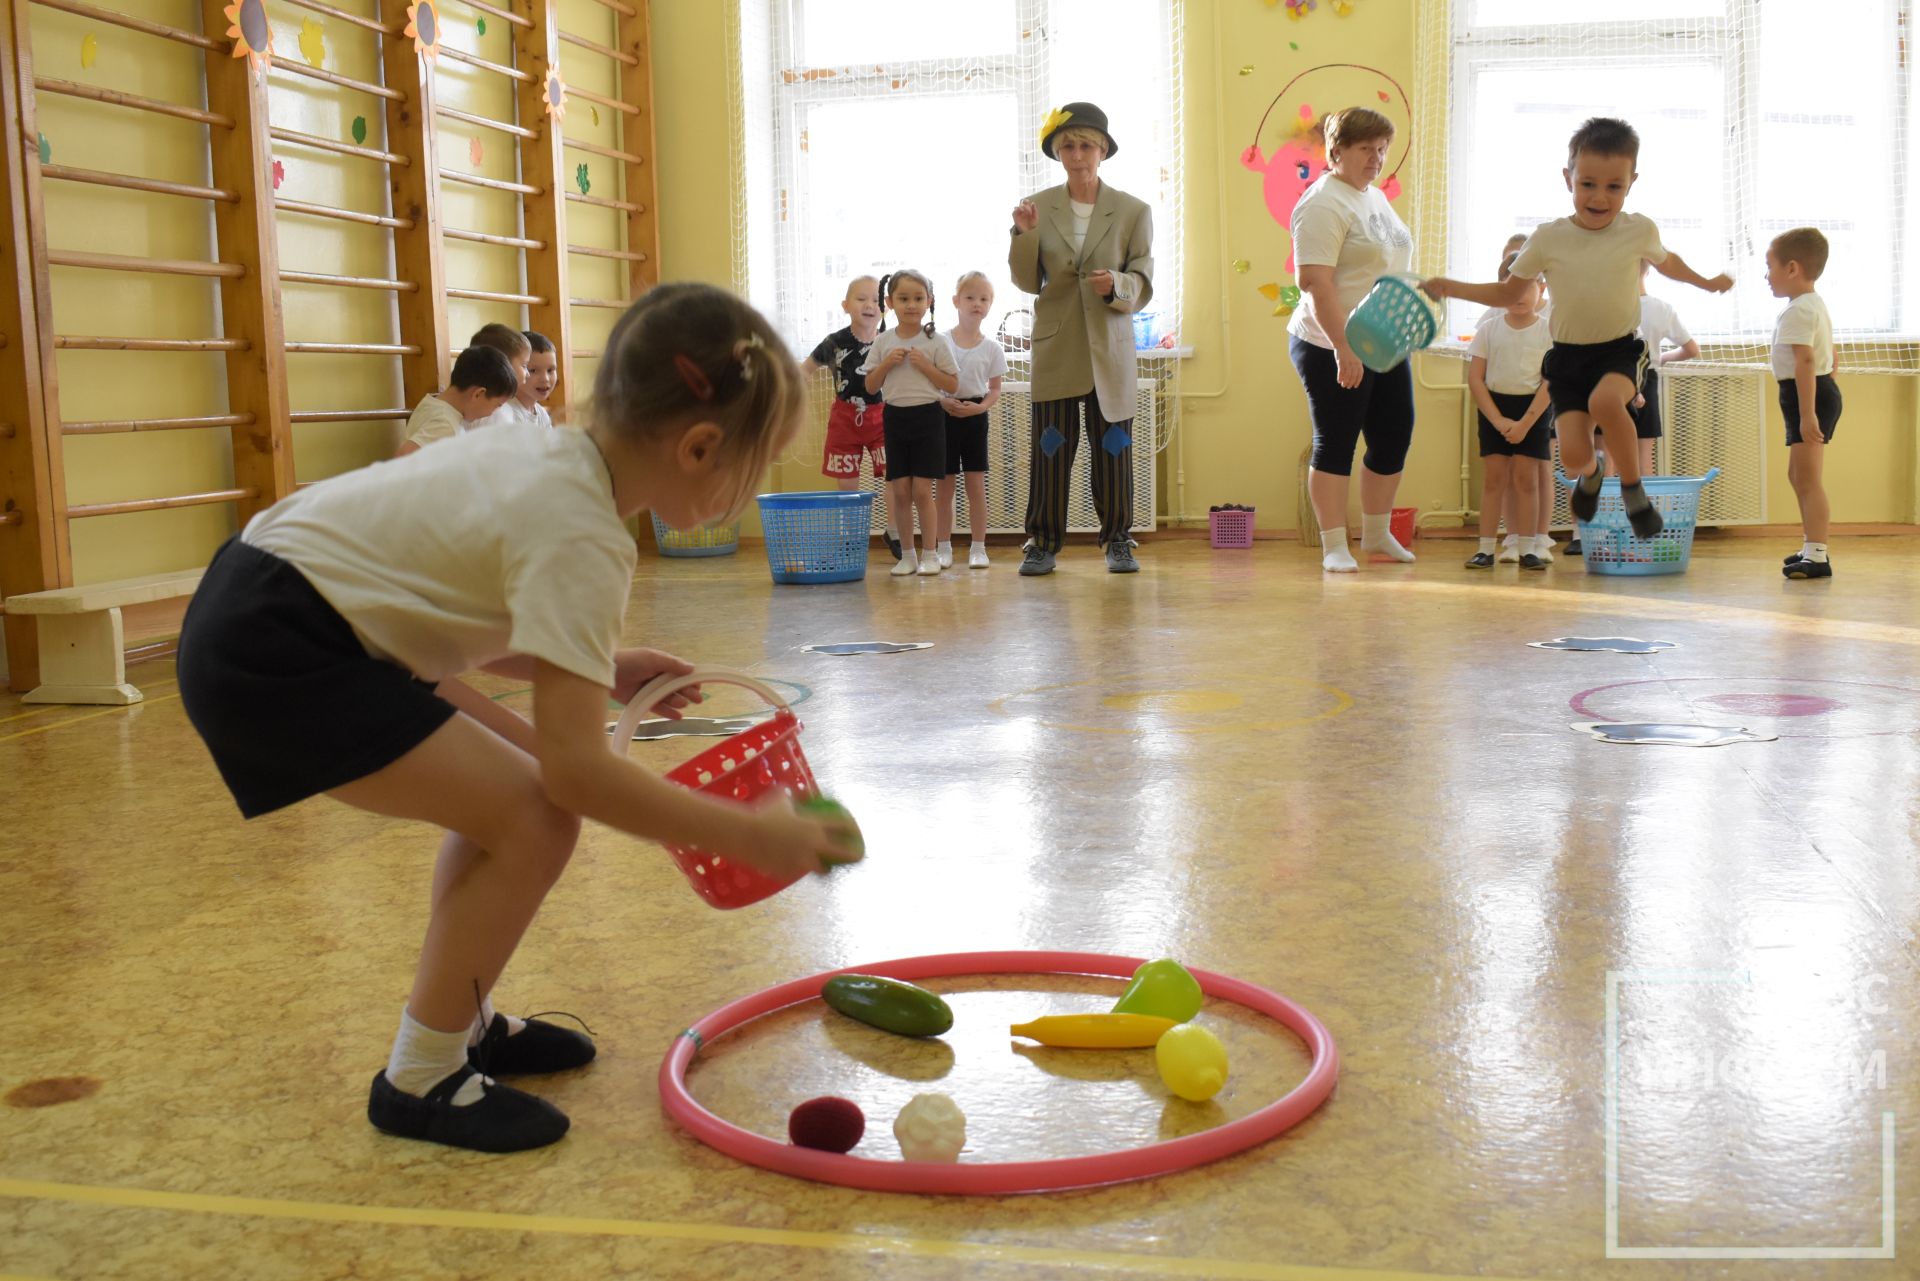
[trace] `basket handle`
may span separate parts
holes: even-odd
[[[762,696],[778,712],[790,712],[790,706],[770,686],[744,673],[727,669],[701,669],[684,675],[662,674],[637,691],[624,710],[612,734],[610,746],[615,753],[624,755],[640,722],[662,698],[691,686],[707,684],[732,684]]]

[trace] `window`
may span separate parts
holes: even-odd
[[[1720,298],[1651,275],[1648,288],[1673,300],[1696,336],[1748,343],[1764,341],[1781,306],[1765,286],[1763,257],[1770,239],[1790,226],[1817,225],[1831,241],[1832,263],[1819,284],[1839,328],[1866,342],[1920,333],[1920,282],[1903,270],[1908,248],[1920,249],[1906,194],[1909,81],[1902,57],[1907,0],[1854,0],[1810,7],[1801,0],[1615,0],[1602,10],[1570,0],[1462,0],[1454,6],[1448,53],[1424,60],[1445,81],[1424,80],[1425,92],[1451,104],[1451,153],[1423,234],[1440,234],[1453,274],[1491,280],[1505,237],[1571,211],[1561,174],[1567,137],[1589,115],[1617,115],[1632,122],[1641,135],[1640,175],[1628,205],[1659,223],[1665,243],[1704,275],[1730,270],[1737,287]],[[1472,307],[1459,307],[1448,330],[1464,333]]]
[[[1021,197],[1062,181],[1061,169],[1038,152],[1038,129],[1048,110],[1064,101],[1091,100],[1106,110],[1120,151],[1101,167],[1102,180],[1147,202],[1155,213],[1155,305],[1160,329],[1172,333],[1179,291],[1178,0],[970,0],[964,4],[874,8],[838,0],[744,0],[741,9],[745,208],[736,226],[737,254],[747,293],[803,351],[846,321],[840,305],[850,277],[912,265],[935,282],[936,322],[947,328],[954,283],[964,270],[983,269],[995,283],[996,300],[988,331],[1032,301],[1010,282],[1006,262],[1011,209]]]

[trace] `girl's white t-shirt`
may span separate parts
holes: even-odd
[[[615,655],[636,560],[635,543],[613,504],[611,475],[593,440],[583,432],[509,424],[469,432],[412,454],[340,475],[305,488],[256,516],[242,534],[244,541],[290,562],[347,621],[372,656],[397,662],[425,681],[437,682],[513,654],[530,655],[611,689]]]
[[[1770,351],[1770,364],[1776,379],[1793,379],[1796,375],[1793,347],[1802,344],[1812,349],[1815,375],[1832,374],[1834,367],[1834,358],[1831,320],[1823,299],[1815,292],[1810,291],[1792,299],[1777,320]]]
[[[1006,376],[1008,366],[1004,351],[996,338],[983,335],[981,341],[971,348],[962,346],[949,335],[948,339],[956,361],[959,383],[953,395],[959,399],[971,400],[986,397],[991,378]]]
[[[1691,335],[1679,318],[1674,307],[1663,299],[1644,294],[1640,300],[1640,321],[1639,332],[1647,346],[1649,361],[1657,362],[1664,342],[1677,347],[1683,347],[1692,340]]]
[[[1485,382],[1489,391],[1505,395],[1532,395],[1542,383],[1541,364],[1553,342],[1547,322],[1537,314],[1526,328],[1517,328],[1511,325],[1505,315],[1497,313],[1494,319],[1478,328],[1469,346],[1469,356],[1486,358]]]
[[[1330,266],[1342,318],[1350,315],[1381,275],[1406,272],[1411,265],[1412,241],[1410,232],[1377,187],[1357,190],[1330,171],[1317,180],[1298,201],[1291,219],[1296,267]],[[1289,333],[1317,347],[1334,348],[1316,314],[1313,296],[1305,291],[1289,325]]]
[[[902,347],[921,350],[941,372],[958,376],[958,367],[953,348],[944,335],[936,333],[930,336],[920,330],[909,338],[902,338],[897,328],[878,334],[858,372],[864,376],[877,368],[891,351]],[[891,370],[882,385],[880,394],[887,405],[910,407],[935,403],[943,393],[908,361]]]

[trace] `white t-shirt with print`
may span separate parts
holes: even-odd
[[[1412,260],[1412,237],[1382,192],[1373,187],[1357,190],[1330,171],[1317,180],[1298,201],[1291,218],[1296,267],[1325,266],[1333,268],[1333,283],[1343,319],[1351,314],[1381,275],[1407,272]],[[1305,291],[1289,325],[1289,333],[1321,348],[1334,348],[1317,318],[1313,296]]]
[[[463,415],[455,408],[437,394],[429,394],[420,401],[407,420],[407,438],[409,442],[421,447],[459,435],[468,430]]]
[[[1670,344],[1676,348],[1683,347],[1693,338],[1679,318],[1673,306],[1663,299],[1643,295],[1640,300],[1640,323],[1638,331],[1646,343],[1649,360],[1657,363],[1663,344]]]
[[[437,682],[512,654],[529,655],[611,688],[616,650],[636,560],[635,543],[614,506],[610,471],[587,433],[511,425],[467,432],[429,449],[334,477],[301,490],[254,517],[242,539],[293,564],[349,623],[372,656],[397,662],[424,680]]]
[[[897,328],[885,331],[877,336],[860,371],[863,376],[877,369],[889,353],[897,348],[919,349],[942,372],[958,376],[958,366],[952,346],[944,335],[937,333],[930,336],[921,331],[908,338],[902,338]],[[943,393],[908,361],[891,370],[882,385],[880,394],[886,404],[907,407],[935,403]]]
[[[1542,380],[1541,363],[1552,344],[1548,322],[1536,315],[1526,328],[1516,328],[1509,323],[1506,314],[1502,313],[1477,329],[1469,347],[1469,356],[1486,358],[1485,384],[1490,391],[1506,395],[1524,395],[1536,392]]]
[[[473,425],[469,430],[502,426],[521,425],[549,428],[553,425],[550,416],[543,405],[536,404],[530,408],[522,405],[516,396],[508,399],[502,407],[489,417]]]
[[[1003,348],[996,338],[985,335],[973,348],[963,347],[948,334],[948,339],[956,361],[959,381],[954,396],[960,399],[984,398],[988,392],[991,378],[1006,376],[1008,366]]]
[[[1831,319],[1823,299],[1815,292],[1810,291],[1792,299],[1777,319],[1770,350],[1770,366],[1777,379],[1790,379],[1796,376],[1793,346],[1802,345],[1812,348],[1815,376],[1833,373],[1834,359]]]
[[[1660,263],[1667,257],[1656,224],[1644,216],[1622,212],[1602,231],[1586,229],[1567,217],[1540,224],[1520,250],[1510,272],[1526,278],[1545,277],[1554,302],[1549,321],[1555,342],[1578,344],[1603,343],[1634,334],[1640,325],[1640,261]]]

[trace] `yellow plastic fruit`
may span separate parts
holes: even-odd
[[[1156,1066],[1163,1081],[1171,1092],[1184,1099],[1200,1103],[1210,1099],[1224,1086],[1229,1070],[1226,1052],[1217,1037],[1205,1028],[1192,1024],[1184,1024],[1170,1028],[1155,1045]]]
[[[1153,1045],[1174,1025],[1172,1020],[1142,1014],[1120,1013],[1093,1013],[1047,1016],[1010,1027],[1012,1035],[1030,1038],[1048,1046],[1072,1048],[1143,1048]]]

